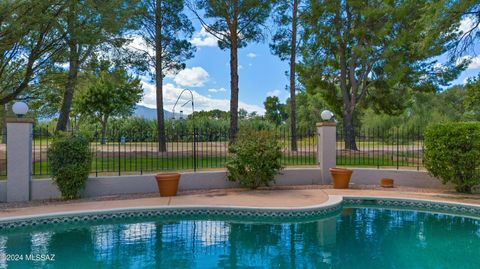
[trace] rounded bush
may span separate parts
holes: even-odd
[[[480,154],[480,124],[473,122],[468,122],[464,123],[448,123],[434,124],[427,127],[424,134],[425,136],[424,143],[425,147],[424,156],[424,164],[430,174],[442,180],[444,184],[450,182],[454,184],[457,191],[462,192],[470,193],[473,187],[480,184],[480,173],[476,170],[479,168]]]
[[[231,154],[231,158],[226,165],[228,172],[228,180],[239,183],[240,185],[254,189],[264,185],[267,186],[271,183],[282,168],[281,161],[282,154],[280,145],[271,132],[265,131],[245,131],[240,133],[235,143],[229,146],[229,151]]]
[[[51,171],[52,178],[58,187],[64,199],[74,199],[79,197],[80,191],[84,188],[89,175],[92,159],[92,155],[89,144],[89,140],[85,135],[79,134],[68,134],[62,133],[55,137],[47,152]]]

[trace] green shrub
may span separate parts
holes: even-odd
[[[92,154],[90,150],[88,138],[84,135],[78,134],[69,135],[65,134],[59,134],[54,140],[50,146],[47,153],[50,165],[52,178],[57,185],[64,199],[71,199],[78,198],[81,190],[84,188],[91,168]]]
[[[425,131],[425,141],[424,164],[430,174],[442,180],[445,185],[448,181],[454,184],[458,192],[465,192],[470,193],[475,185],[480,184],[480,175],[477,170],[480,157],[480,124],[471,122],[469,123],[446,123],[430,125]]]
[[[264,185],[267,186],[273,181],[275,176],[282,169],[281,160],[282,152],[279,144],[271,133],[267,131],[244,131],[239,134],[236,142],[229,147],[229,151],[232,155],[226,166],[228,170],[228,180],[240,183],[240,185],[254,189]]]

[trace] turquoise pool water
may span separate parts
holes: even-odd
[[[209,268],[480,268],[480,220],[439,214],[367,208],[351,208],[334,217],[299,223],[253,223],[232,221],[184,220],[167,221],[157,218],[121,220],[62,225],[51,227],[34,227],[0,232],[0,268]]]

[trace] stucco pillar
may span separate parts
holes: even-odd
[[[9,118],[7,121],[7,202],[30,201],[30,186],[32,162],[32,128],[33,120],[25,118]]]
[[[332,122],[321,122],[316,124],[317,134],[317,160],[321,170],[321,182],[318,184],[331,184],[332,180],[328,169],[336,166],[336,123]]]

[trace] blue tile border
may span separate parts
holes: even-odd
[[[121,209],[102,212],[96,211],[81,213],[70,213],[63,215],[49,215],[37,217],[30,217],[22,219],[0,220],[0,231],[12,229],[39,226],[69,224],[74,223],[129,219],[136,218],[150,218],[157,217],[165,220],[194,219],[217,219],[237,221],[256,222],[289,222],[306,221],[335,216],[340,213],[343,207],[340,199],[339,202],[326,206],[322,206],[294,209],[288,209],[284,208],[280,209],[246,208],[222,207],[170,207],[148,208]]]
[[[38,216],[23,217],[0,220],[0,231],[30,227],[45,227],[50,225],[77,224],[85,223],[108,222],[112,220],[130,220],[136,218],[159,218],[165,220],[200,219],[222,220],[252,222],[297,222],[318,220],[320,218],[328,218],[340,214],[343,208],[368,207],[402,210],[411,210],[471,217],[480,219],[480,206],[422,200],[376,197],[352,197],[346,196],[341,199],[325,204],[312,207],[296,208],[272,208],[218,207],[170,207],[136,208],[119,209],[104,211],[76,212]]]
[[[351,197],[345,196],[343,199],[343,207],[366,207],[390,209],[419,211],[431,213],[437,213],[463,216],[480,219],[480,206],[467,204],[426,200],[422,200],[402,198],[371,197]]]

